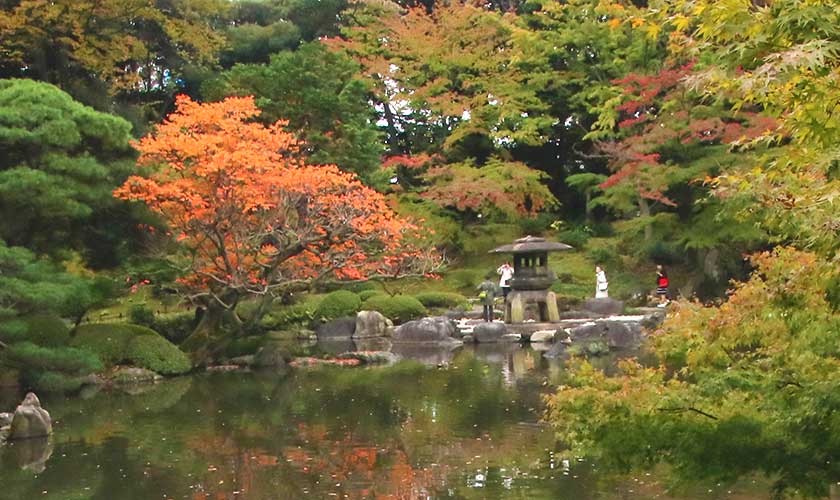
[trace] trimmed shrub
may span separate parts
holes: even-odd
[[[451,308],[461,306],[468,302],[467,298],[460,294],[447,292],[425,292],[415,295],[415,298],[426,307]]]
[[[135,336],[142,335],[159,336],[156,332],[143,326],[127,324],[106,324],[89,324],[81,325],[77,328],[71,345],[84,349],[97,355],[108,367],[127,360],[127,351],[129,343]]]
[[[330,293],[325,296],[315,310],[314,317],[316,320],[329,321],[342,317],[353,315],[360,310],[361,302],[359,296],[352,292],[345,290],[339,290]]]
[[[149,369],[162,374],[168,375],[184,373],[191,368],[189,360],[185,354],[163,337],[152,330],[143,326],[127,324],[91,324],[79,326],[71,344],[95,354],[108,366],[127,362],[141,368]]]
[[[137,335],[132,338],[127,347],[127,358],[134,366],[148,369],[164,375],[176,375],[188,372],[192,367],[189,359],[185,353],[161,336],[157,335]]]
[[[371,297],[378,295],[385,295],[385,293],[380,290],[364,290],[358,294],[359,298],[363,302],[370,298]]]
[[[427,311],[424,305],[414,297],[401,295],[392,297],[385,295],[375,295],[364,302],[362,306],[362,310],[368,310],[377,311],[395,322],[400,323],[420,318],[426,315]]]

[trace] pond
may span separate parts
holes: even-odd
[[[73,398],[43,397],[42,402],[53,416],[55,434],[49,442],[17,443],[0,448],[0,499],[269,499],[324,498],[354,499],[503,498],[517,499],[722,498],[766,498],[767,486],[749,481],[733,486],[708,485],[667,495],[656,472],[614,477],[603,474],[593,462],[559,453],[551,430],[541,423],[542,397],[562,376],[562,362],[550,362],[528,347],[498,345],[490,348],[464,348],[454,353],[422,353],[389,367],[300,369],[286,374],[244,373],[210,373],[174,379],[152,386],[139,387],[131,394],[116,392],[83,393]]]

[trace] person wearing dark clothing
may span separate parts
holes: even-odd
[[[656,289],[656,293],[659,298],[659,302],[658,307],[665,307],[668,302],[668,297],[669,280],[666,272],[662,265],[657,265]]]
[[[489,322],[493,321],[493,315],[495,300],[497,293],[497,288],[495,284],[487,278],[476,288],[480,291],[479,296],[483,306],[483,316],[484,320]]]

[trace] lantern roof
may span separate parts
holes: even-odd
[[[573,247],[564,243],[547,241],[546,238],[530,236],[518,239],[511,244],[503,245],[492,250],[488,253],[506,253],[519,254],[541,252],[548,252],[572,249]]]

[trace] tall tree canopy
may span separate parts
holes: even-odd
[[[289,121],[288,126],[302,142],[303,150],[313,162],[334,164],[367,180],[379,166],[383,148],[381,138],[375,123],[375,115],[368,101],[370,92],[366,83],[356,77],[357,65],[346,56],[328,51],[320,44],[316,42],[303,45],[298,50],[281,52],[272,55],[269,64],[240,64],[204,84],[202,94],[213,101],[232,95],[253,95],[262,112],[261,120],[270,124],[282,118]]]
[[[89,75],[106,83],[110,90],[137,89],[149,90],[168,84],[174,73],[191,63],[205,64],[212,62],[224,38],[213,28],[213,23],[225,11],[226,3],[220,0],[188,0],[176,2],[137,0],[50,0],[20,0],[5,2],[0,14],[0,51],[3,55],[3,71],[8,76],[26,76],[58,84],[70,84],[73,78],[85,80]]]

